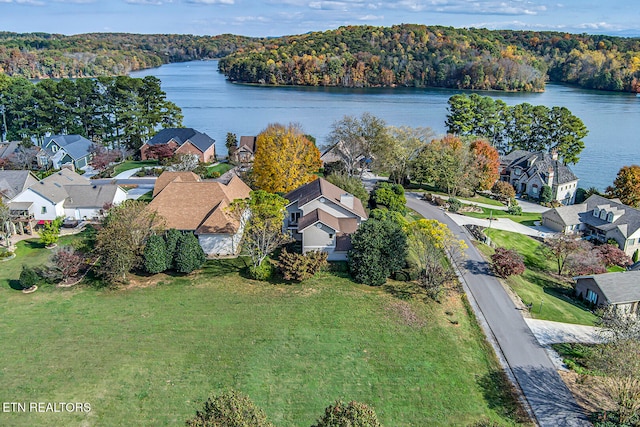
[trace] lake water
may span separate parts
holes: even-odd
[[[217,61],[196,61],[184,63],[176,63],[132,73],[132,77],[156,76],[161,79],[163,88],[168,98],[182,109],[184,116],[184,125],[206,133],[216,140],[216,153],[226,154],[224,143],[227,131],[239,135],[256,135],[270,123],[300,123],[305,132],[315,137],[319,146],[323,145],[333,122],[347,115],[358,115],[368,112],[385,120],[387,124],[396,126],[429,127],[439,134],[444,134],[448,100],[452,95],[466,91],[443,89],[357,89],[290,87],[262,87],[229,83],[217,70]],[[501,99],[509,105],[527,102],[534,105],[564,106],[583,121],[589,130],[580,162],[571,168],[580,179],[579,186],[585,188],[594,186],[602,190],[612,183],[619,169],[625,165],[640,164],[640,97],[630,94],[591,91],[563,85],[548,84],[545,93],[521,93],[481,92],[481,94]]]

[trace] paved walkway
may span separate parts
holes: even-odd
[[[124,171],[120,173],[111,179],[119,180],[117,179],[127,179],[134,178],[135,173],[142,169],[141,166],[140,168],[136,168]]]
[[[469,247],[466,252],[467,258],[462,272],[462,283],[471,304],[489,340],[493,343],[499,357],[506,362],[507,366],[523,393],[539,425],[543,427],[590,426],[588,419],[559,375],[554,365],[543,348],[536,339],[500,282],[491,274],[487,263],[472,243],[469,235],[440,209],[414,197],[409,197],[406,205],[426,218],[433,218],[448,225],[454,234],[465,241]]]

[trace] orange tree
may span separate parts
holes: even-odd
[[[482,190],[489,190],[495,182],[500,178],[500,163],[499,154],[497,150],[487,142],[482,140],[477,140],[472,142],[470,146],[473,170],[476,176],[477,189]]]
[[[320,153],[318,149],[304,134],[298,126],[291,124],[287,126],[279,124],[271,124],[257,136],[255,157],[253,167],[253,177],[255,185],[258,189],[273,193],[286,193],[302,185],[312,181],[316,178],[315,174],[321,167]]]

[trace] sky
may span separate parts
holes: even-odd
[[[473,28],[528,30],[542,31],[547,30],[580,33],[640,36],[640,11],[635,0],[355,0],[80,0],[0,0],[0,31],[58,33],[67,35],[95,32],[160,33],[211,35],[227,33],[250,36],[276,36],[334,29],[344,25],[364,25],[387,26],[404,23]]]

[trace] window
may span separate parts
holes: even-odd
[[[297,224],[298,221],[301,213],[299,211],[295,211],[290,213],[290,224]]]
[[[532,192],[533,194],[537,194],[538,192],[538,188],[537,184],[534,184],[532,187]]]
[[[514,172],[516,176],[519,176],[521,173],[520,169],[515,169]]]
[[[596,208],[594,208],[593,212],[593,216],[596,217],[600,216],[599,215],[599,210],[596,206]]]
[[[635,244],[635,239],[629,239],[628,241],[628,245],[630,246]]]
[[[47,212],[47,208],[46,206],[42,206],[41,209],[41,214],[46,214]]]
[[[605,220],[607,214],[605,210],[604,209],[600,211],[600,215],[599,218],[603,220]]]
[[[597,304],[598,296],[596,293],[589,289],[587,292],[586,299],[590,302],[594,304]]]
[[[329,236],[330,239],[333,239],[333,234],[330,233]]]
[[[612,223],[614,218],[613,213],[609,212],[611,213],[608,213],[606,218],[607,222],[608,222]]]

